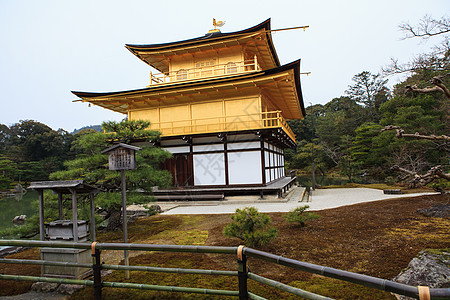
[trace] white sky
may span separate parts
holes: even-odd
[[[39,121],[55,129],[62,128],[69,131],[88,125],[98,124],[107,120],[121,120],[124,115],[82,103],[73,103],[77,98],[70,90],[95,92],[125,90],[145,87],[148,83],[150,67],[138,59],[123,47],[127,44],[148,44],[169,42],[202,36],[212,27],[212,18],[227,21],[221,32],[231,32],[248,28],[271,17],[273,29],[307,25],[311,27],[305,31],[296,30],[273,33],[273,40],[281,63],[285,64],[300,58],[302,72],[312,71],[311,75],[301,77],[305,106],[319,103],[324,104],[332,99],[343,95],[354,75],[366,70],[376,74],[393,56],[403,61],[430,48],[435,42],[421,43],[417,40],[401,40],[402,33],[397,28],[403,20],[414,24],[427,13],[437,19],[450,12],[450,1],[446,0],[370,1],[361,0],[335,1],[287,1],[247,0],[199,1],[174,0],[158,1],[69,0],[65,1],[0,0],[0,82],[1,98],[0,123],[8,125],[27,119]]]

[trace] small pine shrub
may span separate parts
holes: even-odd
[[[247,246],[252,247],[261,246],[269,243],[277,236],[277,229],[270,226],[271,221],[269,216],[259,213],[257,209],[253,207],[247,207],[243,209],[236,209],[235,214],[231,216],[232,222],[225,227],[223,232],[225,236],[236,237],[244,241]]]
[[[391,184],[395,184],[395,182],[396,182],[394,177],[392,176],[387,176],[384,181],[385,181],[385,183],[393,185]]]
[[[288,223],[294,223],[302,227],[306,226],[306,222],[310,220],[312,220],[320,218],[320,216],[316,214],[307,212],[304,211],[310,207],[308,205],[302,206],[296,208],[292,210],[287,214],[282,217],[285,217]]]

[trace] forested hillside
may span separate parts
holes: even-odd
[[[74,136],[61,129],[55,131],[48,126],[39,122],[31,120],[23,120],[9,127],[0,123],[0,189],[9,189],[12,182],[27,182],[35,180],[44,180],[48,179],[48,175],[52,172],[62,169],[64,161],[71,158],[74,154],[71,150],[71,146]]]
[[[429,39],[434,41],[428,53],[419,54],[408,62],[400,63],[394,59],[377,75],[364,70],[353,77],[344,95],[338,95],[325,104],[310,105],[306,110],[307,114],[304,120],[290,121],[290,125],[296,135],[297,145],[295,149],[286,151],[287,168],[299,170],[310,173],[313,161],[318,174],[340,174],[352,181],[367,175],[379,181],[392,182],[403,181],[415,184],[428,183],[419,174],[440,174],[450,179],[449,171],[450,127],[449,117],[450,95],[448,88],[450,84],[450,18],[434,19],[426,16],[417,27],[406,24],[399,25],[407,38]],[[84,133],[97,131],[99,126],[92,126],[71,134],[61,129],[55,131],[46,125],[34,120],[24,120],[10,126],[0,124],[0,189],[10,189],[15,182],[27,182],[37,180],[47,180],[52,172],[63,170],[63,162],[74,158],[81,153],[79,147],[72,147]],[[387,85],[388,78],[399,73],[403,79],[390,90]]]
[[[375,74],[365,71],[355,75],[344,94],[323,105],[314,105],[307,107],[307,117],[301,121],[291,121],[290,125],[296,135],[298,142],[295,150],[287,151],[287,158],[290,168],[311,172],[312,161],[320,174],[339,173],[352,181],[366,174],[380,181],[402,181],[411,182],[417,174],[422,174],[434,167],[439,166],[442,174],[449,168],[449,134],[450,130],[449,115],[450,94],[447,87],[450,86],[450,52],[448,35],[450,28],[449,18],[438,20],[425,17],[417,28],[403,23],[400,28],[404,31],[407,37],[429,38],[437,36],[442,38],[430,52],[418,55],[409,62],[402,64],[393,59],[390,65],[383,68],[383,73]],[[386,86],[388,78],[394,74],[401,74],[404,79],[391,90]]]

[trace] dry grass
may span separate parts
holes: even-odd
[[[360,204],[333,209],[319,211],[320,219],[309,222],[307,227],[301,228],[287,224],[281,213],[270,213],[273,225],[279,230],[276,241],[260,250],[299,260],[382,278],[390,279],[399,273],[420,250],[427,248],[450,248],[450,241],[448,233],[449,219],[423,217],[415,211],[419,209],[446,202],[445,196],[436,195],[411,198],[394,199]],[[241,243],[238,239],[224,237],[222,233],[224,226],[230,222],[230,215],[180,215],[178,216],[157,216],[141,219],[129,226],[130,238],[131,242],[167,244],[190,244],[224,246],[235,246]],[[289,269],[249,258],[249,266],[252,272],[304,289],[338,299],[394,299],[391,294],[340,281]],[[236,258],[231,256],[172,253],[140,253],[131,258],[131,264],[184,268],[194,268],[228,270],[237,270]],[[237,278],[209,276],[132,272],[130,282],[166,285],[237,290]],[[211,295],[204,298],[200,295],[117,289],[104,289],[105,299],[210,299]],[[270,299],[290,299],[290,295],[249,281],[249,290]],[[100,241],[121,241],[121,232],[99,234]],[[72,299],[92,299],[92,289],[87,288],[74,295]],[[122,272],[114,272],[103,280],[125,282]],[[121,259],[119,254],[110,261],[108,255],[101,255],[106,263],[116,263]],[[38,275],[40,267],[29,267],[34,268],[18,273]],[[13,286],[20,283],[0,282],[0,293],[5,296],[4,285]],[[37,252],[31,253],[27,251],[15,255],[39,256]],[[2,272],[8,273],[12,269],[0,265]],[[8,293],[24,292],[22,290],[11,288]]]

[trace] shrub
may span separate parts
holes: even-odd
[[[271,222],[270,218],[266,215],[259,213],[257,209],[253,207],[247,207],[243,209],[236,209],[235,214],[231,216],[232,222],[225,227],[223,232],[225,236],[236,237],[244,241],[249,247],[262,246],[272,241],[277,236],[277,229],[270,226]]]
[[[387,176],[385,179],[385,183],[393,185],[391,184],[395,184],[395,178],[391,176]]]
[[[296,208],[292,210],[287,214],[282,217],[285,217],[288,223],[295,223],[303,227],[305,226],[307,221],[316,219],[320,218],[320,216],[316,214],[307,212],[304,211],[310,207],[307,205],[303,206],[301,206]]]

